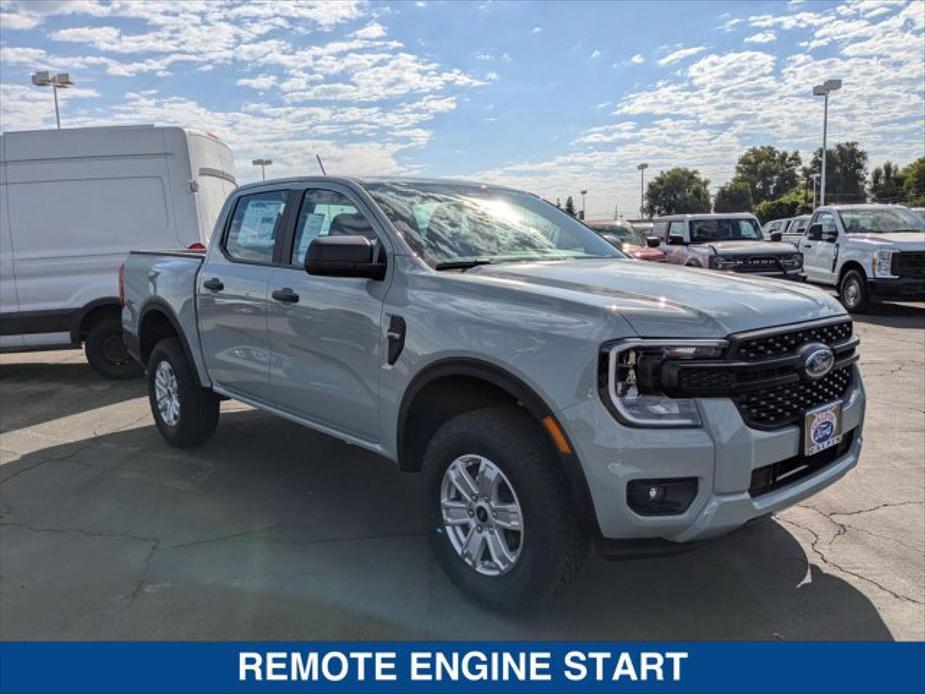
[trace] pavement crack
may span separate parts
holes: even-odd
[[[810,528],[797,522],[781,516],[775,516],[779,521],[803,530],[813,537],[809,547],[826,566],[830,566],[843,573],[870,584],[898,600],[918,605],[925,605],[924,602],[895,591],[887,587],[875,580],[856,571],[846,568],[827,556],[819,546],[822,541],[820,535]],[[822,515],[838,527],[836,533],[826,546],[830,546],[837,538],[846,532],[846,526],[831,520],[827,515],[811,507],[803,506]]]
[[[5,522],[0,522],[0,527],[14,527],[37,533],[66,534],[78,534],[85,537],[97,539],[118,539],[145,542],[159,542],[158,538],[146,536],[141,536],[125,533],[110,533],[91,531],[80,528],[73,528],[49,526],[36,526],[24,523],[7,521]]]

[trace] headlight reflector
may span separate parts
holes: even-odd
[[[602,363],[601,395],[611,412],[626,425],[641,427],[696,427],[702,424],[695,400],[671,398],[662,393],[659,382],[660,368],[665,361],[712,359],[721,357],[727,345],[725,340],[695,340],[685,341],[640,339],[623,341],[605,346]]]
[[[784,269],[789,270],[802,268],[803,264],[803,258],[801,254],[798,253],[782,258],[781,263]]]
[[[739,265],[739,261],[733,258],[718,255],[710,256],[709,263],[711,269],[724,270],[728,270],[733,269]]]
[[[892,276],[892,264],[893,250],[884,249],[875,251],[872,258],[872,269],[875,277],[888,277]]]

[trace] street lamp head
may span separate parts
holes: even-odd
[[[50,86],[53,82],[55,76],[50,71],[41,71],[33,74],[31,77],[32,84],[36,86]]]
[[[59,88],[67,88],[72,86],[75,84],[74,80],[69,73],[59,73],[53,77],[53,81],[54,85]]]
[[[831,79],[824,82],[823,87],[829,92],[835,91],[841,88],[843,82],[839,79]]]
[[[649,165],[647,164],[649,163],[641,163],[637,166],[637,170],[641,171],[647,169]]]
[[[582,195],[586,195],[588,191],[586,190],[581,190],[580,193]]]
[[[252,161],[252,165],[259,166],[268,166],[272,164],[272,160],[266,159],[256,159]]]

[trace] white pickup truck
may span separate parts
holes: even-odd
[[[809,282],[836,287],[842,304],[851,312],[863,312],[874,300],[891,300],[919,301],[925,299],[925,222],[922,217],[905,207],[896,205],[867,204],[863,205],[836,205],[817,208],[799,245],[803,258],[803,275]]]

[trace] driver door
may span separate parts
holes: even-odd
[[[839,231],[836,218],[832,212],[824,211],[818,213],[811,221],[809,229],[821,224],[821,231],[817,228],[812,232],[808,230],[800,243],[799,247],[804,259],[804,271],[808,280],[830,284],[834,283]]]

